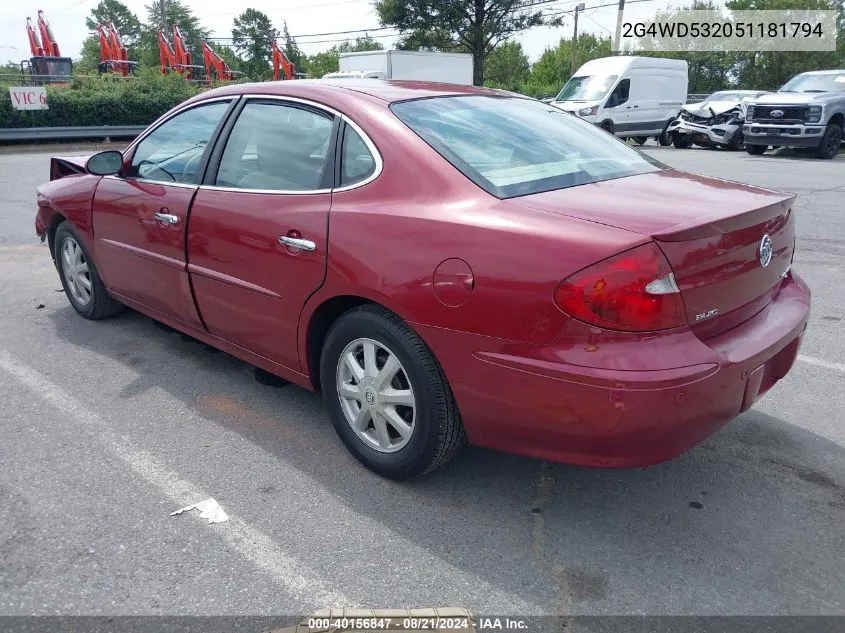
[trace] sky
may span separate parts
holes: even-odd
[[[347,37],[354,37],[356,33],[345,35],[315,35],[360,29],[363,36],[366,29],[374,29],[368,33],[389,49],[397,39],[389,30],[380,29],[371,0],[241,0],[182,0],[200,19],[203,26],[212,30],[212,36],[231,37],[232,20],[245,9],[254,8],[265,12],[280,31],[284,20],[304,53],[312,54],[325,50]],[[36,20],[38,9],[42,9],[64,56],[79,57],[83,40],[89,35],[84,20],[100,0],[34,0],[31,10],[11,0],[6,0],[0,10],[0,60],[18,62],[31,56],[25,29],[26,16]],[[546,48],[555,46],[562,36],[572,37],[573,17],[568,14],[562,27],[538,27],[522,33],[517,37],[532,62],[537,60]],[[611,36],[615,28],[617,11],[616,5],[590,9],[598,5],[611,3],[616,0],[583,0],[587,8],[579,16],[579,31]],[[628,0],[625,11],[626,20],[643,20],[653,16],[656,11],[667,7],[667,0],[647,0],[635,3]],[[547,13],[570,10],[578,3],[574,0],[560,0],[542,5]],[[125,4],[144,22],[147,12],[145,7],[152,0],[124,0]]]

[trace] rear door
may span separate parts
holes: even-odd
[[[215,151],[192,208],[188,233],[188,268],[200,315],[211,333],[296,371],[300,366],[297,349],[298,317],[307,298],[322,284],[326,269],[328,219],[335,173],[335,144],[340,122],[337,115],[321,108],[283,99],[251,98],[233,115]]]
[[[93,225],[97,258],[101,273],[111,291],[154,310],[162,315],[196,327],[201,326],[189,288],[185,256],[185,233],[190,205],[197,190],[204,165],[209,157],[208,148],[235,100],[228,98],[201,103],[178,112],[142,138],[133,148],[128,166],[122,175],[104,177],[96,189],[93,207]]]

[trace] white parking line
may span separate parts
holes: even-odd
[[[125,437],[112,431],[106,421],[42,375],[0,349],[0,368],[55,408],[85,426],[96,427],[99,440],[133,471],[145,481],[158,489],[178,507],[210,496],[191,483],[180,478],[157,462],[152,455],[136,447]],[[356,606],[340,593],[329,588],[325,583],[309,574],[302,563],[281,550],[270,537],[231,515],[227,523],[204,528],[213,531],[284,588],[287,593],[301,605],[309,605],[315,608]],[[162,512],[163,519],[169,520],[169,512]]]
[[[799,355],[797,360],[813,365],[842,372],[845,372],[845,364],[827,361],[804,355]]]

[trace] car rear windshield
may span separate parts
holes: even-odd
[[[552,106],[526,98],[483,96],[453,96],[394,103],[391,107],[396,115],[456,168],[478,185],[496,197],[509,198],[656,171],[665,167],[599,128]]]

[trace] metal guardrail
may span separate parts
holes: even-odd
[[[41,127],[19,128],[0,128],[0,142],[42,141],[91,140],[110,138],[133,138],[139,135],[148,126],[86,126],[84,127]]]

